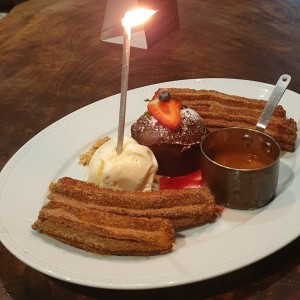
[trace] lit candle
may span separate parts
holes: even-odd
[[[124,129],[125,125],[126,105],[128,85],[129,67],[130,53],[131,31],[131,27],[139,25],[143,23],[153,15],[156,11],[152,10],[140,9],[135,9],[127,12],[122,20],[124,31],[123,54],[122,65],[121,90],[120,104],[119,117],[118,136],[117,141],[117,146],[116,150],[118,154],[122,154],[123,149]]]

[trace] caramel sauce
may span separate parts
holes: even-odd
[[[227,150],[223,150],[219,152],[215,153],[215,154],[212,158],[215,162],[224,166],[232,168],[241,169],[258,169],[266,166],[272,163],[273,162],[272,158],[268,157],[267,155],[251,153],[243,152],[236,150],[229,149]]]

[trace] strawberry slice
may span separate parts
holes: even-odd
[[[180,111],[181,107],[181,101],[173,99],[163,102],[156,98],[148,102],[147,108],[150,114],[151,115],[160,123],[165,127],[173,130],[178,129],[181,123],[181,115]]]
[[[153,95],[152,100],[153,100],[159,97],[160,92],[161,94],[162,89],[160,88],[154,93],[154,97]]]

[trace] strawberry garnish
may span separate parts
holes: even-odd
[[[160,88],[157,90],[156,91],[153,97],[152,96],[152,100],[153,100],[159,97],[160,92],[161,94],[162,89]]]
[[[181,107],[181,103],[179,100],[171,99],[170,99],[166,101],[162,101],[157,98],[156,98],[148,102],[147,108],[151,116],[152,116],[162,125],[167,128],[175,130],[175,129],[180,128],[179,127],[181,123],[181,115],[180,111]]]

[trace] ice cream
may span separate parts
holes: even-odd
[[[112,189],[132,191],[151,191],[153,182],[158,166],[155,156],[149,148],[139,144],[132,138],[128,137],[124,137],[123,146],[123,150],[121,154],[117,154],[116,149],[117,143],[117,139],[111,139],[103,145],[95,152],[90,161],[87,181],[95,184],[101,187],[112,188]]]

